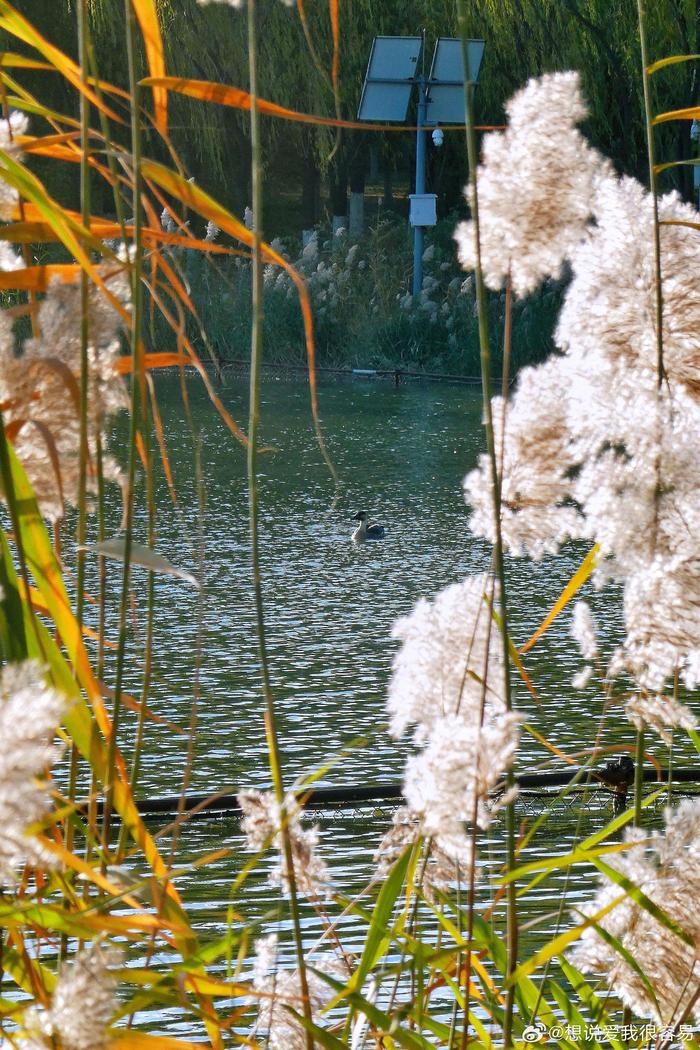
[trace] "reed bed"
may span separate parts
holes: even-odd
[[[667,814],[663,832],[645,830],[645,810],[658,798],[636,778],[634,804],[568,850],[525,865],[522,849],[546,828],[549,809],[532,822],[516,823],[514,777],[522,735],[537,740],[544,766],[578,766],[582,783],[602,753],[596,738],[577,756],[561,752],[518,712],[518,695],[538,693],[526,667],[528,653],[588,579],[622,597],[625,638],[615,652],[604,652],[587,604],[576,604],[572,642],[582,653],[577,686],[635,725],[639,761],[651,732],[668,742],[681,731],[700,749],[693,695],[700,684],[700,368],[700,215],[675,195],[656,196],[655,125],[700,117],[697,106],[655,115],[651,87],[666,68],[696,55],[649,61],[644,4],[638,4],[652,190],[617,174],[577,128],[587,112],[576,72],[550,74],[528,82],[508,103],[508,127],[487,137],[478,158],[470,80],[466,85],[469,220],[455,231],[478,329],[486,452],[464,483],[472,532],[493,545],[481,571],[422,601],[393,628],[399,646],[386,702],[390,734],[414,739],[404,776],[405,804],[377,849],[375,877],[359,896],[348,896],[300,812],[304,793],[323,770],[290,784],[281,760],[265,633],[265,604],[259,555],[260,365],[267,350],[264,305],[272,283],[296,298],[308,363],[310,411],[332,490],[336,472],[323,441],[315,377],[321,259],[291,265],[282,245],[265,241],[260,123],[275,106],[258,95],[258,3],[230,4],[247,41],[249,89],[167,77],[156,0],[124,0],[128,92],[101,79],[87,0],[77,2],[77,63],[40,35],[19,9],[0,0],[0,27],[19,47],[2,55],[3,118],[0,124],[0,287],[8,298],[0,317],[0,475],[5,512],[0,540],[0,905],[3,1045],[27,1048],[258,1046],[278,1050],[520,1046],[542,1039],[561,1047],[697,1045],[694,1024],[700,1021],[700,928],[697,915],[700,803],[689,799]],[[251,567],[259,648],[260,710],[268,745],[270,792],[241,786],[239,798],[250,856],[232,886],[226,926],[216,936],[200,934],[177,885],[184,802],[167,838],[151,834],[134,804],[148,733],[158,573],[199,581],[157,554],[153,478],[161,469],[177,501],[152,375],[161,367],[180,368],[185,405],[191,365],[247,460]],[[186,176],[167,136],[170,92],[249,111],[253,166],[252,217],[237,217]],[[250,393],[248,426],[228,415],[194,342],[216,355],[187,273],[192,259],[199,265],[244,266],[250,281]],[[553,558],[569,538],[588,544],[589,552],[539,629],[519,650],[509,634],[505,557]],[[520,912],[548,876],[586,864],[599,872],[598,890],[574,911],[562,900],[553,937],[529,954]],[[510,397],[510,368],[519,353],[513,315],[544,284],[569,274],[550,358],[522,370]],[[135,643],[130,630],[132,566],[147,568],[146,643],[137,697],[125,689]],[[280,906],[276,924],[247,918],[246,882],[271,851]],[[80,168],[80,212],[62,208],[31,169],[35,156]],[[479,905],[480,836],[505,810],[506,864],[491,877],[494,906]],[[78,119],[51,111],[22,84],[26,69],[60,77],[77,98]],[[340,128],[338,2],[328,0],[332,66],[325,72],[337,102],[325,125]],[[176,1011],[185,1036],[140,1028],[140,1018],[148,1011]],[[108,538],[104,511],[107,486],[121,488],[124,515],[117,535]],[[364,931],[360,953],[345,950],[340,916],[352,916]],[[182,788],[184,798],[192,769],[197,719],[196,681]],[[93,212],[94,185],[110,187],[116,221]],[[502,345],[495,349],[487,289],[502,302]],[[320,945],[305,938],[301,910],[312,909],[325,931]],[[128,440],[110,449],[111,420],[128,412]],[[106,589],[106,561],[122,566],[117,597]],[[195,861],[202,875],[231,850],[226,846]],[[86,594],[87,558],[96,559],[98,594]],[[87,601],[100,610],[97,632],[84,625]],[[502,368],[502,392],[490,391],[495,360]],[[122,749],[127,726],[137,742],[128,761]],[[279,118],[309,121],[322,118],[284,110]],[[96,543],[86,544],[90,515],[96,517]],[[78,545],[74,566],[64,552],[68,539]],[[191,231],[190,216],[208,227],[200,238]],[[137,512],[145,512],[146,535],[137,534]],[[106,637],[107,614],[117,623],[116,637]],[[306,19],[299,0],[288,17]]]
[[[421,296],[415,297],[408,290],[412,265],[412,242],[406,221],[395,216],[381,218],[360,238],[351,238],[344,227],[334,233],[323,224],[314,230],[311,240],[302,248],[300,238],[271,238],[271,244],[304,277],[312,305],[319,365],[334,367],[386,368],[475,375],[479,372],[478,323],[473,276],[460,270],[453,235],[458,216],[440,221],[424,254],[425,274]],[[251,318],[251,264],[243,258],[225,260],[191,252],[177,259],[191,286],[191,296],[216,359],[223,364],[247,356]],[[303,323],[295,287],[287,273],[270,264],[264,268],[264,317],[265,359],[269,364],[297,366],[306,363]],[[544,359],[553,347],[552,337],[563,294],[563,281],[547,280],[534,296],[516,302],[512,322],[513,340],[517,350],[515,369]],[[490,325],[496,339],[493,367],[500,370],[505,314],[505,292],[490,292],[487,301]],[[206,353],[195,322],[187,330],[199,353]],[[153,341],[167,339],[167,325],[156,326]]]

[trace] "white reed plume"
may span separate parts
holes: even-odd
[[[560,275],[563,263],[582,236],[591,213],[593,196],[599,181],[609,176],[612,170],[598,153],[590,148],[576,126],[586,115],[577,72],[553,73],[531,81],[507,103],[508,126],[505,132],[485,135],[482,162],[477,171],[479,202],[481,260],[487,286],[498,290],[510,272],[514,291],[521,296],[532,292],[544,278]],[[461,262],[472,270],[477,262],[473,222],[460,223],[455,233]]]
[[[391,826],[378,845],[373,858],[376,865],[376,874],[380,877],[388,875],[394,864],[409,846],[424,832],[420,818],[407,806],[402,806],[394,813]],[[434,900],[436,891],[445,891],[457,884],[464,884],[468,881],[469,865],[460,864],[455,856],[445,852],[434,838],[426,842],[426,854],[421,868],[422,874],[421,890],[430,901]],[[463,842],[459,842],[459,851],[463,855]]]
[[[280,853],[280,864],[271,874],[272,881],[281,884],[285,892],[289,893],[289,878],[284,847],[282,830],[285,826],[290,838],[296,887],[299,892],[311,897],[325,896],[329,875],[327,867],[317,853],[319,827],[305,829],[301,826],[299,805],[293,794],[288,794],[280,808],[273,791],[264,792],[254,789],[238,792],[237,799],[244,815],[241,824],[250,850],[258,852],[271,845]]]
[[[80,432],[79,406],[80,362],[80,293],[77,286],[52,283],[36,314],[40,336],[26,339],[21,354],[16,356],[11,321],[6,314],[0,315],[0,399],[4,404],[4,423],[13,436],[13,444],[34,490],[42,514],[53,521],[62,517],[66,505],[76,505],[78,499]],[[87,430],[89,459],[86,479],[88,494],[97,491],[96,458],[98,436],[106,443],[106,427],[110,416],[129,405],[125,384],[114,368],[120,351],[119,334],[122,318],[103,293],[93,285],[89,293],[88,398]],[[129,284],[127,274],[120,265],[104,269],[105,283],[117,302],[125,308],[129,302]],[[115,460],[107,454],[103,458],[104,477],[121,483],[121,473]]]
[[[305,1028],[290,1011],[303,1015],[303,1001],[298,970],[277,969],[277,937],[273,934],[255,942],[256,953],[254,987],[258,995],[258,1017],[254,1032],[266,1032],[268,1050],[306,1050],[307,1044]],[[334,994],[333,988],[309,968],[306,973],[312,1019],[319,1023],[319,1011],[330,1001]],[[334,959],[323,959],[314,964],[314,968],[340,979],[343,975],[341,969]]]
[[[505,407],[500,396],[492,402],[496,447],[502,479],[501,502],[501,528],[504,545],[514,555],[528,554],[537,561],[547,554],[556,553],[564,540],[580,531],[580,515],[570,498],[571,486],[570,471],[575,461],[571,450],[567,411],[567,402],[574,379],[567,359],[556,356],[539,366],[520,370],[515,394]],[[494,543],[496,535],[488,456],[480,456],[478,467],[464,479],[465,497],[472,510],[470,525],[472,531]]]
[[[517,389],[505,409],[500,398],[493,399],[497,451],[504,447],[501,490],[502,536],[507,551],[536,557],[555,552],[566,539],[586,539],[598,545],[597,580],[616,579],[623,584],[626,638],[611,664],[610,673],[630,672],[644,693],[661,694],[669,678],[678,672],[691,690],[700,682],[700,290],[695,278],[700,262],[700,240],[687,223],[700,223],[700,215],[672,193],[658,201],[662,230],[664,382],[659,386],[656,332],[653,199],[634,179],[617,179],[591,154],[580,185],[573,174],[564,183],[566,234],[555,240],[562,259],[570,261],[573,275],[558,323],[556,341],[563,354],[521,373]],[[552,131],[550,147],[559,157],[542,163],[556,173],[559,159],[572,164],[577,149],[583,149],[572,126],[581,116],[575,79],[564,79],[557,89],[568,95],[568,125],[547,97],[557,78],[526,87],[522,98],[541,102],[541,123],[518,126],[537,154],[543,126]],[[484,229],[488,272],[489,232],[501,223],[509,238],[515,207],[540,224],[538,199],[515,198],[506,183],[493,184],[486,164]],[[489,467],[485,456],[465,480],[465,496],[472,507],[471,530],[494,541],[495,529]]]
[[[397,620],[392,634],[404,643],[395,658],[388,700],[392,735],[399,736],[412,723],[416,724],[414,739],[425,748],[407,760],[403,788],[411,814],[420,821],[421,833],[435,840],[439,849],[463,865],[470,861],[470,842],[463,825],[475,817],[483,827],[490,821],[487,799],[511,763],[517,746],[519,715],[507,711],[503,693],[504,680],[499,626],[493,622],[493,610],[497,612],[498,590],[494,579],[482,574],[445,588],[431,603],[421,598],[410,615]]]
[[[416,740],[421,743],[442,716],[480,710],[483,695],[487,707],[496,711],[506,710],[503,692],[502,651],[497,626],[493,623],[491,601],[497,602],[497,588],[494,579],[484,574],[470,577],[439,592],[433,601],[420,598],[409,615],[399,618],[394,625],[391,635],[402,643],[394,659],[387,704],[391,719],[390,732],[396,737],[402,735],[411,722],[416,725]]]
[[[595,222],[570,256],[574,276],[559,320],[557,339],[560,347],[595,366],[601,356],[630,365],[637,372],[656,374],[655,289],[653,198],[635,179],[605,179],[597,189],[594,208]],[[700,289],[695,277],[700,266],[700,240],[695,229],[682,225],[662,225],[660,229],[662,266],[664,367],[670,381],[681,384],[698,398],[700,391]],[[659,218],[664,223],[698,223],[698,212],[672,192],[658,200]]]
[[[18,867],[26,863],[46,867],[54,866],[54,858],[27,830],[31,825],[41,821],[49,811],[50,803],[45,783],[39,779],[43,771],[55,761],[59,753],[53,742],[57,727],[67,707],[66,697],[46,684],[41,666],[33,660],[6,665],[0,673],[0,826],[0,884],[16,880]]]
[[[595,622],[589,604],[583,601],[579,601],[574,604],[571,634],[577,642],[584,660],[591,661],[597,657],[597,631]]]
[[[633,967],[592,926],[585,930],[571,954],[572,962],[585,972],[598,973],[637,1017],[648,1017],[661,1025],[680,1022],[687,1007],[696,1021],[700,1021],[700,1001],[690,1005],[700,982],[700,913],[694,905],[700,893],[700,800],[686,800],[673,812],[667,810],[665,835],[655,834],[647,850],[639,841],[628,851],[606,862],[637,886],[685,932],[689,944],[664,926],[620,887],[605,876],[601,876],[600,888],[595,898],[577,911],[584,916],[591,917],[617,899],[621,902],[597,921],[601,929],[616,939],[639,966],[655,993],[656,1003],[650,995],[648,987]],[[644,834],[638,829],[628,835],[628,841],[639,840]]]
[[[28,127],[28,119],[27,115],[18,111],[12,111],[7,119],[0,119],[0,150],[4,151],[8,158],[15,161],[19,158],[21,151],[17,143],[17,137],[26,134]],[[0,219],[8,221],[12,219],[19,201],[19,193],[0,176]],[[25,267],[24,258],[6,241],[1,241],[0,246],[0,271],[14,271]]]
[[[579,672],[573,676],[572,681],[573,687],[578,690],[582,690],[586,688],[592,679],[594,673],[594,669],[589,663]]]
[[[693,715],[689,708],[672,697],[644,694],[635,694],[625,702],[625,714],[638,730],[648,726],[655,730],[665,743],[672,744],[672,728],[683,728],[687,730],[696,730],[698,721]]]
[[[105,1050],[110,1044],[108,1026],[116,1008],[115,995],[116,979],[110,971],[121,964],[123,954],[115,947],[105,947],[96,942],[91,947],[83,951],[61,971],[48,1010],[33,1008],[25,1014],[23,1026],[30,1040],[20,1040],[19,1046],[26,1050],[59,1045],[64,1050]]]
[[[438,848],[466,867],[470,861],[470,841],[464,831],[464,824],[475,820],[482,829],[488,826],[493,814],[487,803],[491,792],[502,780],[504,771],[511,766],[519,738],[519,714],[503,712],[486,714],[482,724],[476,708],[469,712],[464,711],[438,719],[432,729],[426,746],[420,753],[407,759],[404,776],[404,792],[410,811],[421,817],[421,833],[426,837],[435,838]]]
[[[656,556],[648,568],[637,570],[626,582],[624,600],[626,634],[624,644],[613,660],[613,671],[627,670],[649,692],[661,692],[665,684],[677,672],[691,691],[700,685],[700,563],[698,559],[679,559]]]
[[[0,119],[0,150],[12,161],[18,161],[21,151],[16,137],[26,134],[28,127],[28,119],[27,115],[18,111],[12,111],[7,118]],[[15,217],[15,210],[19,201],[19,192],[2,177],[3,167],[9,176],[4,158],[0,162],[0,220],[10,221]]]
[[[207,223],[205,235],[205,241],[210,242],[214,242],[217,238],[221,231],[219,226],[211,220]]]

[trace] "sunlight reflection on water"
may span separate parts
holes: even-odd
[[[379,382],[330,385],[320,390],[322,424],[342,483],[337,494],[315,444],[304,384],[266,380],[263,397],[263,441],[278,450],[261,456],[261,544],[268,647],[286,781],[316,770],[360,738],[365,739],[324,775],[323,783],[350,784],[399,780],[410,741],[395,742],[388,736],[384,705],[394,646],[390,636],[393,620],[409,611],[416,600],[489,565],[489,547],[470,536],[460,482],[483,448],[480,391],[456,387],[411,385],[397,389]],[[269,785],[250,578],[245,457],[197,386],[191,385],[192,408],[201,435],[206,504],[203,523],[198,521],[193,449],[176,378],[160,377],[157,390],[179,499],[174,511],[164,482],[158,482],[158,550],[182,568],[198,574],[198,557],[203,558],[205,587],[201,627],[196,592],[173,578],[158,578],[152,711],[186,730],[189,725],[198,678],[197,737],[190,791],[213,792],[230,785]],[[559,618],[525,661],[540,697],[537,704],[517,679],[514,703],[539,732],[570,754],[592,745],[603,706],[592,690],[577,694],[570,683],[581,662],[568,633],[569,611]],[[231,881],[240,864],[241,840],[235,820],[206,819],[184,830],[178,859],[190,859],[226,843],[236,854],[179,880],[200,929],[214,936],[224,928]],[[512,559],[508,565],[510,628],[518,645],[531,635],[586,552],[578,547],[542,564]],[[321,844],[339,887],[356,890],[371,876],[371,855],[390,818],[365,812],[323,824]],[[151,724],[137,796],[156,796],[179,792],[186,763],[186,737]],[[571,813],[537,837],[523,859],[533,859],[554,846],[566,852],[577,826]],[[565,887],[574,896],[591,892],[590,874],[565,884],[559,875],[542,884],[536,903],[544,914],[558,907]],[[255,919],[278,907],[278,896],[257,873],[245,895],[244,914]],[[388,529],[385,542],[355,546],[350,541],[355,512],[366,509]],[[619,626],[608,596],[587,590],[609,644]],[[246,380],[234,377],[221,395],[237,420],[244,418]],[[503,858],[502,822],[496,820],[480,853],[497,870]],[[517,767],[527,769],[549,757],[525,732]],[[632,728],[617,718],[603,732],[603,744],[632,743]],[[357,921],[349,919],[344,927],[350,951],[359,947]],[[309,944],[319,933],[319,920],[311,913],[304,915]],[[144,601],[145,573],[133,573],[138,605]],[[585,820],[598,828],[612,813],[586,813]],[[138,692],[140,668],[133,662],[127,687]],[[119,571],[110,567],[109,576],[118,594]],[[144,515],[140,511],[137,538],[144,540]],[[125,752],[133,735],[133,725],[125,729]],[[534,937],[553,929],[547,921]]]

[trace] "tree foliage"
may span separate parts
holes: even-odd
[[[636,6],[631,0],[469,0],[467,11],[469,32],[487,41],[478,92],[479,117],[485,123],[499,123],[505,102],[529,77],[573,67],[580,70],[591,113],[585,132],[613,160],[619,171],[644,177],[646,158]],[[410,6],[399,0],[339,0],[340,36],[338,96],[335,100],[331,80],[333,44],[328,0],[309,0],[302,6],[307,20],[306,33],[298,13],[275,0],[260,2],[260,90],[264,96],[285,106],[307,112],[354,119],[373,35],[409,35],[426,30],[428,59],[436,36],[456,33],[455,0],[423,0]],[[343,199],[349,171],[367,168],[368,142],[375,141],[384,163],[410,171],[413,144],[410,135],[342,131],[268,120],[264,121],[266,180],[273,219],[280,230],[297,230],[309,216],[319,218],[319,191],[324,180]],[[158,0],[169,73],[248,88],[244,11],[217,4],[199,6],[195,0]],[[171,95],[173,143],[191,173],[240,213],[249,201],[248,115],[239,111]],[[653,58],[700,51],[700,0],[657,0],[649,5],[649,36]],[[90,19],[100,77],[124,87],[123,8],[113,0],[91,0]],[[76,54],[74,0],[30,0],[27,16],[66,52]],[[654,77],[655,104],[658,112],[689,104],[698,97],[698,64],[688,62],[668,67]],[[439,190],[444,208],[457,206],[465,173],[463,141],[453,132],[439,157],[433,157],[433,185]],[[674,122],[657,129],[660,161],[673,161],[693,156],[689,122]],[[42,97],[63,112],[69,104],[60,80],[44,73],[32,73],[28,82],[42,81]],[[663,177],[689,197],[692,189],[692,168],[677,168]],[[70,173],[62,189],[67,204],[75,204],[76,182]],[[153,135],[152,152],[163,149]],[[307,193],[304,216],[298,202]]]

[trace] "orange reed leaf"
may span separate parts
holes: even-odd
[[[21,201],[13,211],[13,216],[19,223],[30,222],[45,222],[52,228],[57,237],[74,257],[96,286],[97,285],[126,325],[130,324],[130,317],[128,313],[107,287],[100,273],[93,264],[85,250],[84,245],[104,255],[106,251],[105,246],[65,209],[49,196],[41,183],[31,173],[12,162],[11,158],[5,156],[5,164],[23,175],[21,193],[28,195],[28,199]]]
[[[568,756],[555,745],[551,743],[531,725],[528,723],[523,723],[524,727],[531,736],[554,755],[558,758],[569,764],[577,765],[577,759]]]
[[[139,714],[143,711],[146,719],[158,724],[162,725],[167,728],[173,733],[184,737],[188,735],[187,731],[171,721],[159,715],[155,714],[150,707],[144,705],[142,701],[132,696],[128,693],[122,691],[121,695],[121,699],[124,706],[135,713]],[[115,692],[104,685],[104,695],[112,700]],[[111,648],[117,649],[116,643],[111,643],[104,642]]]
[[[331,79],[335,98],[337,104],[338,96],[338,83],[340,48],[339,17],[339,0],[328,0],[333,43],[333,52],[331,74]]]
[[[700,230],[700,223],[696,223],[684,220],[660,220],[659,225],[664,226],[682,226],[698,230]]]
[[[248,443],[247,438],[216,394],[208,374],[205,368],[185,332],[184,317],[181,304],[175,300],[175,306],[180,315],[179,321],[174,317],[158,293],[158,289],[152,289],[152,295],[159,308],[161,315],[176,336],[178,347],[187,349],[188,363],[195,368],[200,376],[211,401],[224,422],[236,439],[246,447]]]
[[[523,664],[517,649],[509,638],[509,650],[511,658],[526,687],[537,703],[540,703],[540,699],[536,690]]]
[[[149,459],[142,436],[140,431],[137,431],[135,438],[136,447],[143,466],[147,472],[150,468]]]
[[[168,281],[171,288],[188,309],[192,315],[196,315],[196,310],[184,285],[173,268],[162,253],[154,253],[152,257],[154,262],[154,282],[156,278],[157,270],[161,269]]]
[[[94,884],[112,897],[122,897],[126,904],[135,909],[140,909],[141,905],[138,900],[125,894],[123,889],[102,875],[100,871],[93,868],[78,856],[55,840],[43,839],[41,844],[50,852],[57,856],[66,867],[79,873],[88,881]]]
[[[251,109],[251,95],[242,89],[213,82],[197,80],[192,78],[162,77],[146,77],[139,82],[143,86],[162,86],[166,89],[201,101],[210,102],[248,111]],[[353,121],[320,116],[290,109],[264,99],[257,98],[256,107],[260,113],[270,116],[314,125],[368,131],[393,132],[401,133],[417,131],[418,127],[399,124],[389,124]],[[474,130],[481,131],[505,130],[505,125],[478,125]],[[450,125],[445,131],[464,131],[464,125]]]
[[[652,124],[656,125],[665,122],[676,120],[696,120],[700,119],[700,105],[671,111],[660,114],[653,118]]]
[[[27,56],[9,52],[0,53],[0,67],[11,68],[24,68],[37,70],[52,71],[53,73],[54,68],[51,64],[32,59]]]
[[[54,146],[76,141],[80,135],[80,131],[73,131],[47,136],[17,136],[15,140],[23,153],[37,153],[41,155],[54,156],[50,151]],[[81,152],[78,149],[78,158]]]
[[[0,290],[29,290],[37,292],[45,292],[53,278],[57,278],[63,283],[73,283],[81,273],[82,268],[74,264],[50,264],[41,266],[34,266],[12,271],[0,271]]]
[[[0,239],[9,241],[16,244],[23,243],[34,243],[53,242],[58,239],[56,233],[48,223],[37,221],[22,221],[0,226]]]
[[[531,637],[520,649],[521,656],[535,645],[558,615],[588,579],[595,568],[599,553],[599,548],[596,543],[588,554],[577,571],[573,575],[565,587],[560,596],[539,627]]]
[[[165,65],[163,47],[155,0],[131,0],[142,33],[149,69],[153,78],[165,78]],[[165,138],[168,132],[168,98],[167,91],[164,87],[153,85],[153,94],[155,125]]]
[[[191,364],[191,360],[188,355],[176,352],[160,352],[156,353],[146,353],[143,357],[143,363],[146,370],[178,366]],[[115,368],[118,373],[123,375],[132,374],[134,367],[133,356],[125,355],[118,358],[115,363]]]
[[[217,83],[189,78],[163,77],[158,78],[148,77],[139,82],[144,86],[161,86],[168,90],[207,102],[212,102],[234,108],[249,111],[251,107],[251,95],[242,89]],[[273,117],[320,126],[337,127],[360,130],[401,131],[411,130],[404,126],[351,121],[305,113],[287,108],[264,99],[256,99],[256,107],[260,113]]]
[[[148,247],[156,247],[160,244],[170,245],[176,248],[191,250],[211,254],[243,257],[248,258],[251,254],[245,251],[187,236],[167,232],[156,227],[143,227],[142,234],[144,244]],[[38,210],[27,204],[24,209],[30,221],[19,221],[0,226],[0,240],[5,240],[15,243],[44,243],[55,242],[60,239],[51,225],[38,220]],[[121,238],[123,234],[132,238],[134,231],[133,225],[126,225],[123,230],[118,223],[92,215],[90,223],[90,234],[103,239]],[[66,214],[77,222],[80,218],[78,214],[67,210]]]

